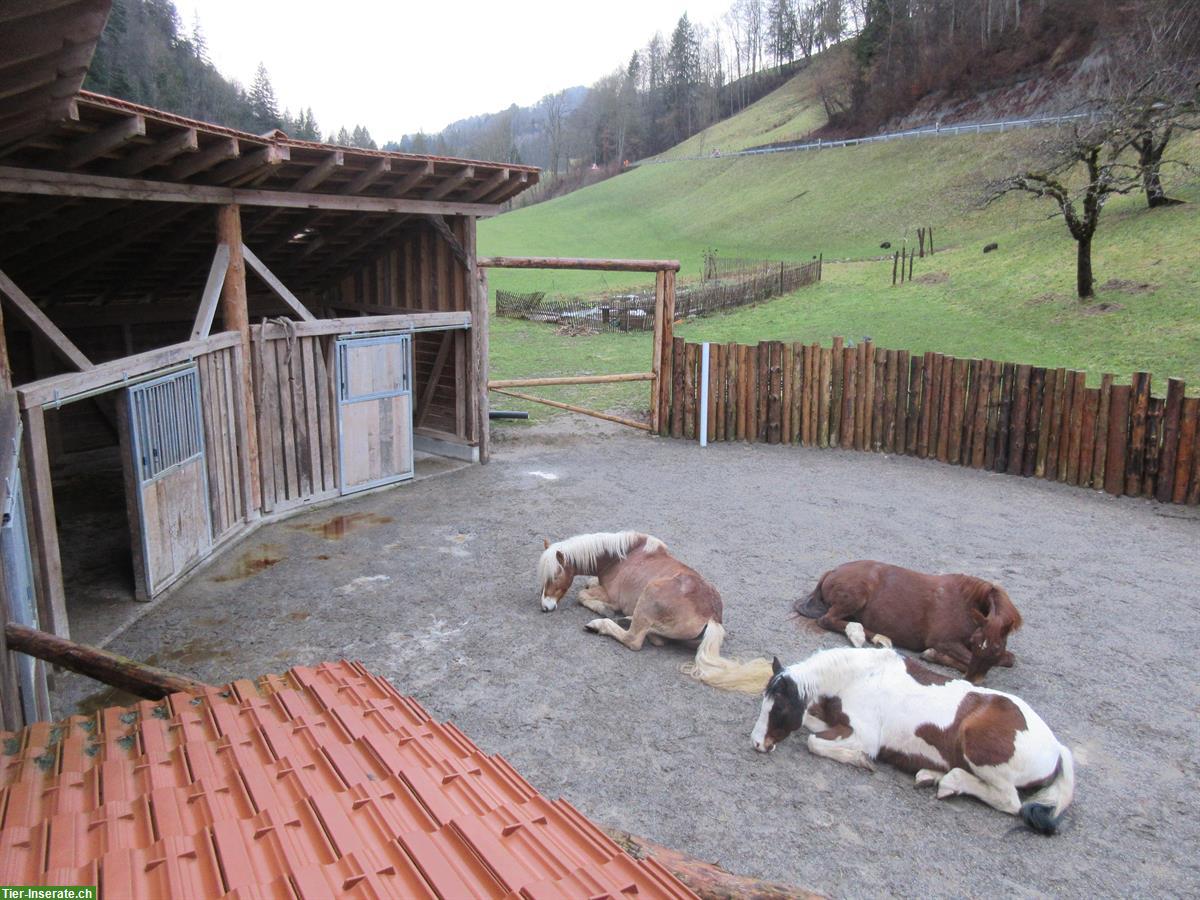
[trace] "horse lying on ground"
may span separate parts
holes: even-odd
[[[929,575],[881,562],[856,560],[825,573],[807,599],[794,602],[795,613],[814,619],[825,629],[844,633],[854,646],[861,647],[870,642],[882,647],[898,646],[921,653],[925,659],[963,671],[967,679],[978,684],[993,665],[1012,667],[1015,657],[1005,648],[1009,633],[1021,627],[1022,618],[1004,590],[997,585],[965,574]]]
[[[639,532],[581,534],[552,544],[547,541],[537,569],[542,589],[541,602],[544,612],[556,609],[577,575],[594,576],[578,596],[579,604],[603,616],[586,623],[587,630],[610,636],[636,652],[647,641],[658,646],[671,639],[697,647],[694,663],[684,668],[691,676],[718,688],[754,693],[761,691],[770,677],[770,663],[764,658],[745,663],[720,657],[720,649],[726,633],[722,624],[723,606],[719,591],[698,573],[672,556],[662,541]],[[607,616],[631,618],[626,630]]]
[[[1059,743],[1043,720],[1020,697],[976,687],[961,679],[948,679],[889,649],[840,648],[821,651],[785,669],[776,658],[752,737],[755,749],[766,753],[802,725],[809,730],[808,749],[817,755],[873,770],[877,758],[915,775],[917,786],[937,785],[937,799],[966,793],[1004,812],[1018,815],[1035,831],[1054,834],[1075,790],[1072,752]],[[1019,792],[1037,792],[1023,804]]]

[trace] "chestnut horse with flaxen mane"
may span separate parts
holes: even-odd
[[[538,567],[542,610],[554,611],[578,575],[594,576],[578,595],[579,604],[601,616],[585,624],[586,630],[610,636],[632,650],[640,650],[645,640],[657,646],[671,639],[697,648],[694,662],[683,668],[691,676],[717,688],[758,694],[770,678],[770,662],[763,658],[744,663],[719,656],[724,637],[722,600],[716,588],[694,570],[675,558],[660,539],[638,532],[581,534],[552,544],[546,540]],[[623,628],[610,617],[629,617],[629,628]]]
[[[884,648],[895,646],[922,653],[925,659],[963,671],[967,679],[978,684],[993,665],[1012,667],[1015,656],[1005,648],[1009,633],[1021,627],[1022,617],[1001,586],[964,574],[930,575],[876,561],[854,561],[825,573],[807,599],[794,602],[796,614],[814,619],[827,630],[843,633],[856,648],[872,643]]]

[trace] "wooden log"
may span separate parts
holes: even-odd
[[[979,372],[979,387],[974,421],[972,427],[972,452],[971,465],[975,468],[983,468],[985,464],[987,425],[990,414],[995,376],[995,361],[985,359],[980,361]]]
[[[828,348],[821,348],[819,359],[818,404],[818,425],[817,442],[819,447],[826,448],[830,446],[831,423],[830,411],[831,407],[832,381],[832,350]]]
[[[617,829],[603,827],[602,830],[626,852],[637,860],[652,859],[681,881],[685,886],[703,900],[732,900],[739,897],[745,900],[819,900],[820,895],[789,885],[764,881],[732,874],[715,864],[699,860],[651,841]]]
[[[809,345],[810,387],[809,401],[810,405],[810,415],[808,421],[808,439],[810,447],[818,445],[819,420],[820,368],[821,346],[815,342]]]
[[[661,271],[679,272],[680,262],[673,260],[601,259],[546,257],[480,257],[477,261],[478,267],[497,268],[590,270],[603,271],[647,272],[654,273]]]
[[[1147,414],[1144,467],[1141,491],[1141,496],[1156,497],[1161,452],[1162,423],[1165,412],[1165,399],[1151,397]]]
[[[784,443],[791,443],[792,415],[791,403],[794,384],[794,350],[791,343],[783,345],[783,353],[780,368],[782,386],[781,403],[781,429],[780,440]]]
[[[992,470],[999,472],[1006,472],[1009,450],[1010,423],[1012,414],[1016,375],[1016,366],[1012,363],[1004,363],[1002,369],[1002,384],[999,409],[995,439],[994,464]]]
[[[1095,452],[1097,415],[1099,410],[1100,392],[1098,388],[1086,388],[1084,392],[1084,402],[1082,414],[1082,435],[1079,455],[1078,476],[1077,485],[1084,487],[1091,487],[1093,477],[1092,464]]]
[[[894,448],[894,452],[898,454],[906,454],[907,448],[910,364],[910,351],[900,350],[897,357],[897,375],[895,405],[896,414]]]
[[[665,437],[671,435],[672,401],[674,390],[674,377],[673,366],[674,346],[672,341],[663,343],[659,381],[659,400],[660,404],[659,421],[659,434]],[[487,270],[480,270],[481,274]]]
[[[870,444],[870,449],[875,452],[880,452],[883,448],[885,426],[885,402],[887,379],[886,367],[887,357],[887,351],[883,348],[877,346],[874,350],[873,371],[873,387]]]
[[[676,300],[676,275],[674,271],[667,270],[664,274],[662,309],[656,308],[656,316],[660,316],[662,321],[661,340],[664,357],[671,356],[670,351],[673,346],[674,337],[673,328]],[[661,382],[661,398],[660,427],[664,435],[667,431],[673,381],[673,374],[668,367]],[[672,358],[671,365],[675,363],[678,358]]]
[[[1066,369],[1060,368],[1055,370],[1053,402],[1050,406],[1050,417],[1048,423],[1047,445],[1044,468],[1044,478],[1051,480],[1057,480],[1060,441],[1063,435],[1062,421],[1069,375]]]
[[[967,386],[968,360],[954,357],[952,363],[950,391],[949,432],[947,447],[947,462],[956,465],[961,463]]]
[[[899,262],[899,252],[895,250],[893,257],[892,286],[896,286],[897,282],[897,270]]]
[[[1025,454],[1025,444],[1027,433],[1027,420],[1030,404],[1031,365],[1019,365],[1016,369],[1013,393],[1012,411],[1009,422],[1007,473],[1020,476],[1023,470]]]
[[[1185,384],[1181,379],[1169,378],[1162,423],[1162,445],[1155,496],[1160,502],[1172,502],[1180,440],[1180,427],[1185,391]]]
[[[847,449],[852,448],[855,429],[857,384],[857,349],[852,347],[848,347],[844,349],[843,364],[843,394],[841,419],[840,446]]]
[[[1200,445],[1194,447],[1193,453],[1192,472],[1185,502],[1189,505],[1195,505],[1200,503]],[[1197,438],[1198,444],[1200,444],[1200,434]]]
[[[1126,456],[1128,448],[1130,406],[1132,387],[1127,385],[1113,385],[1110,394],[1110,401],[1104,489],[1108,493],[1118,496],[1124,494],[1126,465]]]
[[[929,452],[932,409],[933,403],[932,391],[936,354],[929,352],[924,353],[921,377],[921,405],[919,413],[919,419],[917,445],[917,454],[921,459],[928,458]]]
[[[30,536],[37,549],[33,551],[33,562],[37,577],[37,597],[39,621],[61,638],[70,638],[52,484],[52,476],[43,408],[38,406],[25,410],[23,415],[22,456],[24,487],[27,496],[29,517],[28,527]]]
[[[710,396],[711,408],[709,416],[710,430],[709,441],[724,441],[724,398],[723,345],[712,343],[710,347]]]
[[[675,337],[672,341],[672,348],[673,370],[672,374],[673,384],[671,422],[671,436],[675,438],[682,438],[684,434],[684,405],[686,370],[686,344],[683,338]]]
[[[705,417],[705,438],[708,443],[716,440],[717,407],[717,399],[719,388],[717,361],[717,352],[720,346],[709,343],[709,363],[707,376],[707,391]],[[701,377],[703,377],[703,345],[699,349],[701,365]]]
[[[1200,398],[1185,398],[1182,402],[1179,433],[1179,447],[1176,459],[1171,502],[1180,504],[1187,503],[1194,459],[1200,455],[1200,449],[1197,445],[1200,428]]]
[[[895,453],[896,429],[897,393],[899,354],[896,350],[880,351],[885,353],[883,417],[881,449],[888,453]]]
[[[800,349],[803,390],[800,402],[800,414],[799,443],[803,446],[811,446],[810,435],[811,422],[813,414],[812,403],[814,375],[813,376],[814,362],[813,354],[810,345],[802,345]]]
[[[487,382],[488,388],[520,388],[540,386],[618,383],[652,381],[655,375],[651,372],[644,373],[631,373],[600,375],[540,377],[534,378],[492,380]],[[451,338],[452,332],[444,332],[446,339]]]
[[[943,407],[943,400],[944,372],[948,364],[948,358],[941,354],[933,354],[932,368],[930,373],[929,428],[927,458],[938,458],[938,451],[941,429],[941,419]]]
[[[757,348],[758,352],[757,363],[758,405],[757,409],[756,430],[759,442],[767,443],[769,439],[769,422],[771,387],[770,371],[771,367],[771,349],[770,342],[760,341]]]
[[[725,439],[732,442],[738,438],[739,382],[739,345],[731,341],[725,347],[726,390],[725,431]]]
[[[1096,428],[1097,432],[1093,459],[1091,484],[1097,490],[1104,490],[1108,439],[1109,411],[1113,376],[1107,373],[1102,375],[1101,381],[1099,406],[1096,419]]]
[[[940,408],[938,416],[938,434],[936,458],[942,463],[949,462],[949,438],[952,426],[953,369],[957,358],[945,356],[942,362],[940,396]]]
[[[923,387],[925,364],[925,356],[913,356],[910,360],[908,407],[906,430],[905,453],[911,456],[918,455],[918,445],[923,405]]]
[[[1073,372],[1072,400],[1069,418],[1069,441],[1067,455],[1066,483],[1073,485],[1079,485],[1079,459],[1082,447],[1082,430],[1083,410],[1085,402],[1086,376],[1085,372]]]
[[[1149,373],[1139,372],[1133,374],[1131,386],[1130,413],[1130,424],[1126,454],[1126,474],[1125,493],[1134,497],[1141,494],[1145,457],[1146,424],[1151,390],[1151,377]]]
[[[803,413],[805,392],[808,387],[804,366],[805,360],[805,348],[801,343],[796,342],[791,345],[793,370],[792,374],[793,384],[792,407],[792,432],[788,442],[798,444],[803,442]]]
[[[973,358],[968,361],[967,368],[967,383],[964,401],[963,424],[960,452],[960,461],[963,466],[970,466],[972,461],[974,426],[979,393],[979,383],[980,360]]]
[[[698,345],[689,342],[685,344],[684,423],[684,439],[693,440],[697,438],[697,413],[699,386],[697,375],[699,349]]]
[[[747,349],[745,345],[737,344],[736,349],[737,360],[736,369],[737,382],[731,386],[737,393],[735,432],[736,441],[746,441],[746,411],[745,407],[746,399],[745,385],[747,360]]]
[[[746,408],[746,439],[752,443],[757,442],[758,438],[759,380],[759,355],[758,348],[754,346],[747,346],[747,364],[745,370]]]
[[[1041,367],[1032,367],[1030,373],[1023,456],[1021,474],[1026,477],[1032,476],[1036,468],[1037,448],[1040,436],[1041,416],[1046,370]]]
[[[4,627],[9,650],[20,652],[45,661],[147,699],[160,699],[175,693],[200,694],[217,690],[202,682],[134,661],[108,651],[77,643],[55,635],[8,621]]]
[[[991,369],[990,382],[990,400],[987,412],[986,428],[984,438],[983,468],[992,472],[995,467],[996,441],[1001,406],[1003,401],[1003,378],[1004,364],[993,360]]]
[[[832,342],[832,351],[830,418],[829,429],[831,446],[840,446],[842,403],[842,399],[844,384],[844,339],[840,336],[834,336]]]
[[[650,428],[649,424],[616,415],[589,409],[545,398],[505,389],[495,389],[496,393],[522,400],[533,402],[613,422],[649,432]]]
[[[653,380],[651,386],[651,427],[655,433],[661,433],[661,425],[660,418],[662,405],[661,400],[662,383],[659,381],[662,376],[666,349],[664,345],[664,301],[666,272],[661,270],[655,273],[655,309],[652,352],[652,364]],[[481,269],[482,273],[487,269]]]
[[[874,343],[870,339],[860,343],[859,374],[860,383],[859,398],[859,418],[856,423],[855,448],[859,450],[866,450],[870,447],[872,423],[875,375],[874,356]]]

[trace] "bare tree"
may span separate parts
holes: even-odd
[[[556,180],[558,176],[558,169],[563,147],[563,137],[566,102],[566,95],[565,90],[544,96],[540,104],[545,117],[551,168],[551,179]]]
[[[1092,262],[1092,242],[1098,227],[1103,207],[1111,197],[1136,190],[1139,182],[1138,168],[1122,160],[1122,146],[1103,125],[1074,129],[1069,137],[1048,141],[1039,154],[1042,165],[1026,167],[1014,175],[988,185],[987,202],[991,202],[1009,193],[1022,192],[1053,200],[1071,235],[1077,245],[1077,295],[1082,299],[1094,297],[1094,280]]]

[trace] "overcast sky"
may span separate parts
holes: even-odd
[[[379,143],[418,131],[435,132],[456,119],[503,109],[513,102],[528,106],[552,91],[580,84],[587,85],[621,65],[659,29],[666,38],[685,9],[693,21],[708,26],[728,8],[731,0],[610,0],[589,4],[568,0],[508,0],[449,2],[442,0],[339,0],[319,3],[308,0],[175,0],[186,32],[190,30],[197,10],[213,64],[226,76],[249,86],[260,61],[266,65],[282,110],[311,106],[323,133],[363,123]]]

